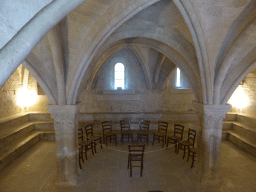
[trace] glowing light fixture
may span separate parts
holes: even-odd
[[[34,104],[35,102],[36,104],[37,96],[36,91],[33,91],[26,88],[28,87],[23,87],[19,89],[17,93],[17,104],[23,108],[25,108]]]
[[[235,107],[241,109],[247,106],[248,106],[248,98],[246,94],[245,95],[244,90],[242,86],[240,85],[239,85],[231,97],[229,101],[230,104]]]

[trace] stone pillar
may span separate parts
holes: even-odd
[[[193,102],[194,106],[198,115],[200,124],[200,130],[197,134],[197,164],[195,172],[201,182],[205,184],[218,184],[220,180],[218,176],[220,156],[220,148],[222,136],[223,120],[225,117],[226,113],[230,110],[231,106],[229,105],[204,105],[197,102]]]
[[[54,125],[56,142],[57,170],[57,174],[55,184],[60,185],[77,185],[78,180],[77,169],[77,145],[76,128],[77,122],[76,118],[77,108],[75,105],[48,105],[47,107],[49,112],[51,113],[51,116],[54,120]]]

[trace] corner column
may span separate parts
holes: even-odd
[[[226,113],[230,110],[231,106],[229,105],[205,105],[197,102],[193,102],[196,111],[199,118],[200,126],[200,131],[198,132],[197,153],[197,164],[195,172],[199,179],[201,183],[212,185],[215,185],[219,183],[220,179],[218,175],[219,168],[220,154],[221,150],[220,149],[222,136],[223,120],[225,117]]]
[[[76,116],[77,112],[77,107],[74,105],[48,105],[47,107],[49,112],[51,113],[51,116],[54,120],[54,124],[56,143],[57,168],[57,173],[56,177],[55,184],[60,185],[77,185],[78,181],[77,168],[77,147],[76,130],[77,120]]]

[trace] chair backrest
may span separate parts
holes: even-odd
[[[85,126],[85,131],[87,139],[88,140],[90,139],[87,137],[93,136],[93,125],[91,124]]]
[[[180,140],[184,139],[183,138],[184,126],[183,126],[179,124],[174,124],[174,136],[179,137],[180,137]]]
[[[121,120],[120,123],[121,131],[129,131],[130,129],[130,120]]]
[[[103,124],[102,125],[103,135],[108,132],[111,132],[112,130],[112,122],[110,121],[105,121],[101,123]]]
[[[83,136],[84,132],[83,134],[83,128],[79,128],[78,131],[78,141],[84,141],[84,134]]]
[[[162,132],[166,134],[167,132],[168,126],[168,122],[160,121],[158,123],[158,132]]]
[[[193,144],[193,148],[195,144],[195,140],[197,131],[193,130],[194,129],[189,128],[188,135],[188,141],[192,143]]]
[[[143,156],[145,148],[145,144],[138,145],[136,144],[129,144],[128,146],[129,154],[142,154]]]
[[[146,120],[141,120],[139,121],[140,129],[141,130],[149,131],[149,129],[150,121]]]

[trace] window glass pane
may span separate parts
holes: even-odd
[[[124,65],[121,63],[117,63],[115,66],[115,89],[117,89],[117,87],[122,87],[123,90],[124,88]]]
[[[176,87],[180,87],[181,86],[180,83],[180,70],[181,69],[177,68],[176,81]]]

